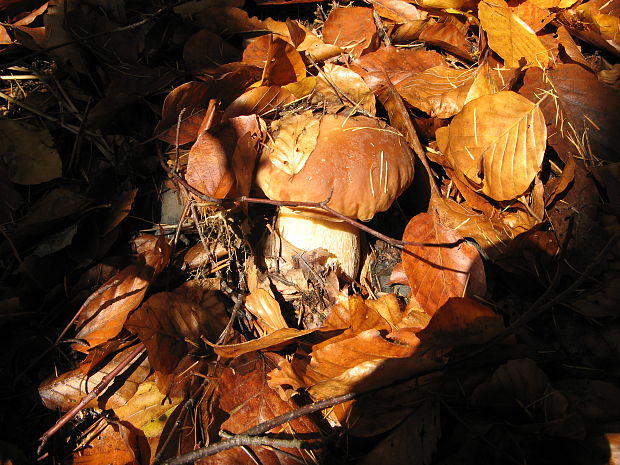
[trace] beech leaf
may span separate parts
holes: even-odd
[[[523,97],[511,91],[503,91],[496,94],[483,96],[466,104],[458,115],[454,117],[450,125],[437,130],[437,143],[456,171],[475,183],[482,185],[482,192],[496,200],[509,200],[521,195],[526,191],[540,170],[546,146],[547,131],[543,115],[539,107]]]
[[[432,315],[439,308],[445,304],[450,297],[461,297],[467,295],[474,295],[483,296],[486,292],[486,281],[483,263],[476,248],[464,241],[462,237],[453,230],[440,224],[433,215],[426,213],[415,215],[408,223],[403,236],[403,240],[428,244],[445,244],[436,247],[407,245],[402,254],[403,266],[411,287],[413,295],[425,311]],[[447,244],[458,244],[453,247]]]
[[[545,69],[549,66],[548,52],[540,40],[525,22],[513,14],[507,3],[502,0],[493,0],[493,2],[481,1],[478,8],[480,22],[488,37],[489,47],[504,59],[505,65],[510,68],[519,68],[524,64],[528,67],[536,66]]]

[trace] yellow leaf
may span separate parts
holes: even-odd
[[[549,64],[549,57],[548,52],[540,40],[525,22],[513,14],[504,0],[493,0],[493,4],[484,1],[479,4],[479,17],[482,27],[486,31],[490,48],[500,55],[509,68],[518,68],[525,64],[524,68],[533,67],[547,68]]]
[[[543,115],[539,107],[520,95],[510,91],[503,91],[496,94],[481,97],[465,105],[462,111],[454,118],[449,126],[437,130],[437,142],[439,147],[448,158],[455,170],[462,175],[482,187],[482,192],[496,200],[510,200],[524,193],[528,188],[540,169],[546,146],[547,131]]]

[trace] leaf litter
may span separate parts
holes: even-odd
[[[0,5],[0,142],[0,319],[3,375],[1,421],[10,431],[0,444],[0,456],[5,463],[153,464],[208,463],[444,464],[449,463],[607,464],[617,462],[619,257],[618,158],[618,9],[612,2],[563,0],[507,2],[373,0],[346,4],[300,1],[202,1],[131,4],[122,0],[78,3],[16,0]],[[302,175],[306,179],[291,198],[285,193]],[[396,199],[384,198],[394,184]]]

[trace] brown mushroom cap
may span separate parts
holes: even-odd
[[[270,199],[318,202],[326,200],[331,192],[330,207],[349,217],[368,221],[378,212],[387,210],[393,202],[411,182],[414,174],[413,155],[405,140],[396,130],[377,119],[361,116],[349,117],[342,115],[317,115],[307,112],[302,114],[290,116],[273,123],[271,129],[272,137],[260,157],[257,174],[257,184]]]

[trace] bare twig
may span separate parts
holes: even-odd
[[[175,458],[162,462],[161,465],[180,465],[194,462],[202,458],[214,455],[225,450],[246,445],[267,445],[263,440],[269,438],[259,438],[255,437],[265,433],[282,424],[308,414],[351,400],[356,397],[356,393],[350,393],[344,395],[330,398],[307,405],[262,423],[241,433],[241,434],[212,445],[187,453]],[[303,447],[301,446],[291,446],[288,441],[281,447]],[[250,437],[258,440],[256,443],[248,442]],[[304,448],[315,443],[302,443]]]
[[[144,343],[139,343],[111,372],[104,376],[100,383],[74,407],[63,415],[58,421],[39,438],[39,445],[37,449],[37,454],[41,454],[43,448],[49,439],[68,422],[83,408],[92,400],[96,398],[111,382],[114,378],[140,355],[145,349]]]

